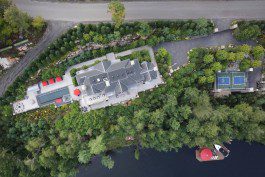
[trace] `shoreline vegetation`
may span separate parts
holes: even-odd
[[[192,50],[189,54],[190,63],[169,75],[172,57],[170,53],[162,47],[154,54],[160,71],[166,84],[152,90],[140,93],[140,97],[125,105],[119,105],[93,111],[82,113],[77,103],[63,106],[59,108],[52,106],[14,116],[12,114],[11,102],[24,96],[26,87],[44,77],[58,76],[71,66],[106,54],[110,52],[118,52],[146,45],[154,46],[161,42],[182,40],[197,36],[209,35],[213,32],[214,26],[211,21],[204,19],[196,20],[160,21],[124,23],[117,27],[110,23],[103,23],[96,25],[79,25],[75,28],[69,30],[46,49],[14,83],[0,100],[1,134],[1,158],[6,162],[5,166],[1,166],[1,173],[5,176],[19,176],[23,177],[30,176],[55,176],[64,177],[76,175],[78,164],[89,164],[94,156],[101,156],[102,165],[110,169],[115,165],[110,152],[117,149],[129,146],[135,147],[135,158],[140,160],[140,153],[139,148],[152,148],[158,151],[168,151],[173,150],[177,151],[184,146],[193,147],[202,147],[227,142],[233,139],[243,140],[249,142],[254,141],[265,144],[264,128],[265,116],[265,96],[258,93],[235,94],[222,98],[214,98],[211,93],[214,72],[219,69],[225,69],[228,64],[225,58],[219,57],[231,52],[229,61],[233,62],[237,60],[244,61],[242,53],[252,55],[260,66],[260,62],[264,56],[264,48],[260,46],[258,52],[249,46],[238,46],[233,49],[227,47],[223,50],[208,48],[200,48]],[[83,46],[88,47],[78,55],[71,58],[64,59],[70,52],[76,51]],[[259,27],[262,33],[258,35],[250,35],[249,39],[256,37],[259,41],[264,32],[264,28]],[[250,26],[242,28],[236,34],[244,33]]]

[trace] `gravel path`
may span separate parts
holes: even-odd
[[[210,35],[206,37],[196,38],[196,39],[173,42],[170,42],[162,43],[155,47],[154,50],[156,50],[161,47],[163,47],[171,53],[173,57],[173,68],[176,69],[176,68],[186,64],[188,61],[187,52],[191,49],[201,47],[207,47],[224,45],[233,44],[239,45],[242,44],[242,43],[235,40],[232,35],[232,31],[231,30],[228,30]],[[254,45],[254,43],[250,43],[248,44]]]
[[[48,26],[46,31],[40,42],[23,57],[18,64],[16,64],[5,73],[0,79],[0,96],[2,96],[6,90],[8,86],[12,84],[17,77],[22,73],[23,73],[24,69],[28,67],[31,62],[38,57],[38,56],[48,45],[65,31],[65,30],[73,25],[73,23],[67,22],[48,22]]]

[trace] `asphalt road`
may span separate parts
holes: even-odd
[[[234,1],[181,1],[143,2],[124,2],[126,10],[126,20],[151,19],[191,19],[202,17],[213,19],[233,18],[231,19],[239,18],[250,19],[265,18],[265,0],[255,1]],[[107,13],[107,3],[61,3],[43,2],[39,2],[28,0],[13,0],[16,5],[21,9],[27,12],[32,16],[40,15],[41,16],[48,20],[75,21],[73,22],[88,21],[88,22],[95,21],[110,21],[111,19],[110,14]]]
[[[6,73],[1,77],[0,78],[0,96],[2,96],[6,90],[8,86],[12,84],[15,80],[29,65],[33,60],[37,58],[40,53],[46,48],[47,48],[49,44],[59,36],[68,28],[72,26],[74,24],[71,22],[49,22],[48,25],[47,29],[44,35],[37,45],[32,49],[28,51],[26,55],[21,59],[19,63],[14,65],[12,68],[8,69]]]

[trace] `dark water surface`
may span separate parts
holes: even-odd
[[[141,150],[140,156],[140,160],[138,161],[134,159],[134,153],[132,148],[125,149],[112,155],[112,157],[115,161],[115,165],[113,169],[109,170],[101,165],[99,158],[95,158],[92,165],[90,166],[80,168],[80,172],[76,177],[265,177],[265,146],[256,143],[250,144],[242,142],[232,142],[232,144],[226,146],[230,149],[231,153],[229,157],[222,161],[206,162],[202,163],[196,160],[194,149],[183,148],[177,152],[159,152],[149,149]]]

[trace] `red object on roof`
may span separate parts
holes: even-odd
[[[46,81],[42,81],[42,86],[44,86],[44,87],[48,85],[48,82]]]
[[[213,155],[212,151],[208,148],[205,148],[201,150],[200,155],[200,156],[203,161],[207,161],[210,160],[213,156]]]
[[[62,103],[63,99],[62,101],[62,98],[57,98],[55,101],[57,104]]]
[[[54,84],[55,82],[53,78],[50,78],[49,80],[49,84]]]
[[[58,76],[57,78],[56,76],[56,82],[61,82],[62,80],[62,78]]]
[[[74,95],[79,96],[81,93],[82,92],[78,89],[75,89],[74,91]]]

